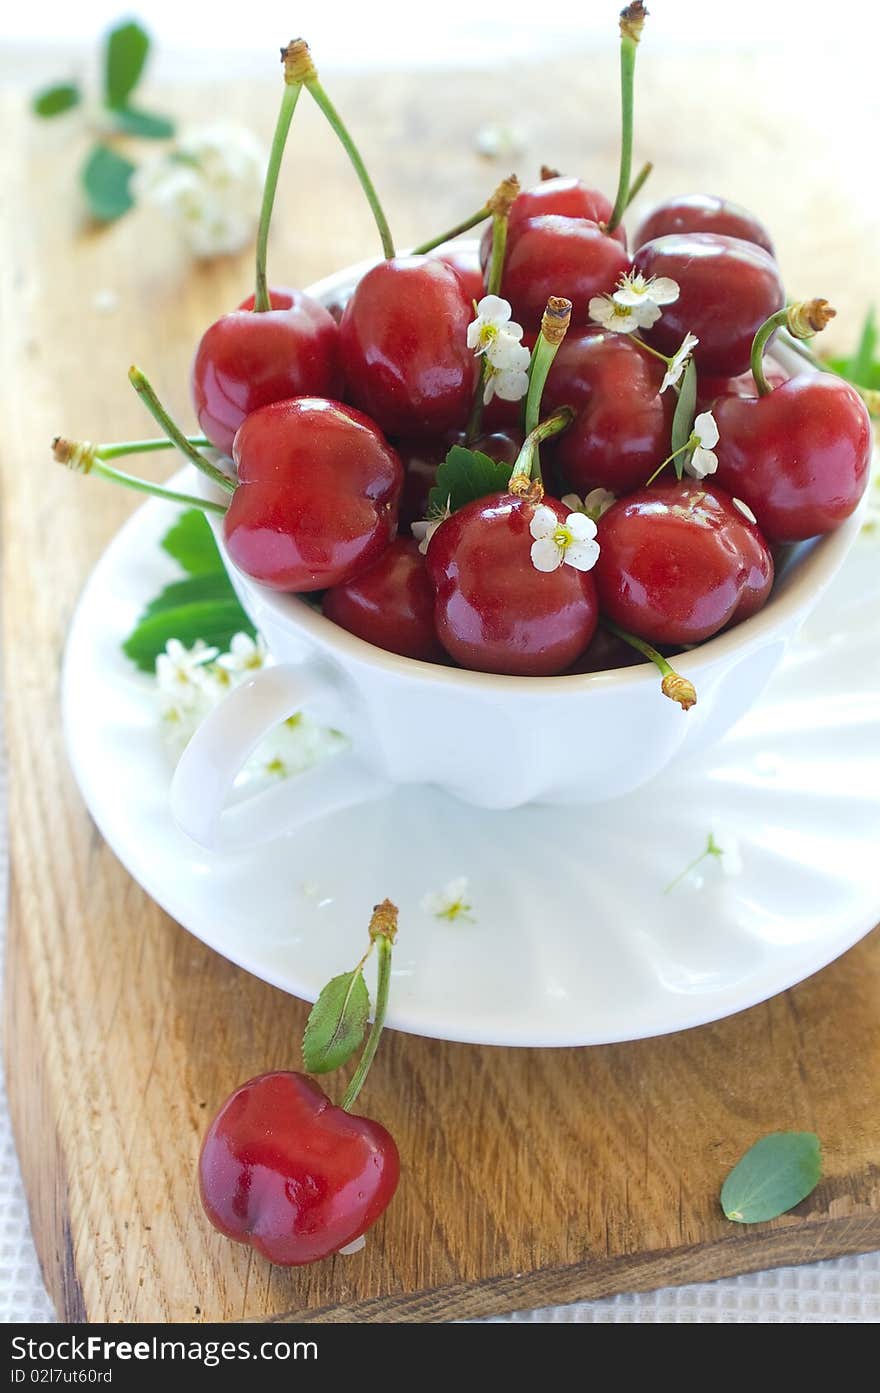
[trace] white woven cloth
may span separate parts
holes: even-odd
[[[880,1323],[880,1252],[853,1258],[838,1259],[798,1268],[786,1268],[727,1280],[527,1312],[498,1320],[599,1323],[684,1323],[812,1322]],[[3,1082],[0,1077],[0,1322],[49,1322],[55,1318],[39,1272],[11,1130]],[[6,832],[4,819],[0,832],[0,958],[5,937],[5,911],[7,896]],[[6,774],[0,729],[0,810],[6,808]]]

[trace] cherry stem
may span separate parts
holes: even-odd
[[[341,117],[321,84],[307,45],[304,40],[298,40],[285,51],[285,69],[287,81],[292,77],[302,82],[324,115],[345,150],[354,169],[370,207],[379,233],[385,258],[390,259],[396,255],[391,232],[376,190],[368,173],[359,151]]]
[[[116,469],[103,462],[101,454],[102,447],[92,445],[88,442],[74,442],[57,436],[53,441],[53,452],[55,459],[77,473],[93,474],[128,488],[166,501],[223,515],[226,511],[226,506],[194,495],[182,493]]]
[[[637,49],[646,15],[644,5],[638,0],[622,10],[620,18],[621,145],[618,187],[614,207],[605,229],[608,234],[613,233],[621,221],[629,200],[631,181],[633,135],[634,78]]]
[[[499,295],[501,286],[506,250],[508,221],[511,206],[519,191],[519,185],[515,176],[511,176],[499,185],[489,202],[492,213],[492,248],[486,284],[486,295]],[[490,365],[486,354],[483,353],[472,405],[466,428],[465,441],[469,446],[480,433],[484,403],[484,390]]]
[[[548,374],[560,345],[566,334],[571,320],[572,302],[566,298],[553,296],[549,300],[542,317],[541,328],[532,353],[529,368],[529,385],[525,401],[523,421],[526,435],[532,433],[539,424],[541,401]]]
[[[610,632],[628,644],[656,665],[662,677],[661,689],[664,695],[678,703],[685,712],[696,704],[697,696],[693,684],[686,678],[679,674],[657,650],[644,640],[621,628],[607,618],[603,616],[600,622]]]
[[[657,478],[666,466],[681,454],[692,448],[693,442],[693,436],[688,441],[667,457],[648,479],[644,487],[649,487]]]
[[[717,844],[711,831],[709,834],[706,848],[676,876],[667,884],[664,890],[664,894],[668,894],[671,890],[688,876],[709,856],[720,857],[722,849]]]
[[[541,442],[560,433],[568,427],[574,418],[574,412],[569,406],[562,406],[532,430],[526,437],[512,469],[508,486],[510,491],[524,496],[529,492],[531,484],[537,483],[540,487],[542,482],[538,452],[538,448]]]
[[[653,170],[653,162],[649,161],[644,164],[630,187],[627,197],[625,206],[625,210],[628,209],[646,182]]]
[[[778,329],[786,329],[795,340],[807,339],[824,329],[837,312],[825,299],[813,299],[808,301],[794,302],[769,317],[756,332],[752,345],[750,367],[760,396],[767,395],[772,389],[765,376],[763,366],[763,355],[768,342]]]
[[[103,461],[144,453],[149,453],[173,448],[173,442],[166,437],[145,440],[116,442],[92,447],[95,459]],[[190,445],[196,448],[212,448],[212,442],[205,436],[198,435],[186,437]]]
[[[353,1106],[363,1086],[376,1053],[387,1013],[391,972],[392,948],[396,937],[398,921],[398,909],[392,902],[386,899],[374,908],[369,930],[371,942],[376,944],[378,953],[376,1000],[373,1023],[360,1059],[342,1100],[341,1107],[347,1111]]]
[[[256,253],[256,272],[254,312],[266,312],[272,308],[268,287],[266,266],[268,239],[280,169],[290,125],[302,88],[302,82],[298,80],[289,80],[287,74],[286,50],[282,50],[282,60],[285,64],[285,86],[273,139],[265,178],[258,231]]]
[[[175,423],[162,405],[151,384],[139,368],[132,366],[129,370],[129,380],[150,413],[171,442],[189,459],[192,464],[216,484],[227,491],[234,493],[236,482],[205,458],[190,442]]]
[[[488,205],[484,205],[481,209],[443,233],[432,238],[416,247],[412,251],[411,255],[421,255],[426,254],[476,226],[491,216],[491,210]]]

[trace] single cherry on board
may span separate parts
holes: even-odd
[[[323,612],[326,617],[363,640],[389,652],[427,662],[444,662],[445,654],[434,629],[434,592],[428,577],[425,560],[415,539],[401,536],[394,540],[373,565],[348,582],[330,589],[323,598]]]
[[[692,479],[656,484],[618,501],[599,521],[600,554],[594,572],[602,612],[622,628],[652,643],[677,645],[702,642],[726,626],[752,616],[765,602],[772,586],[774,570],[771,554],[762,534],[722,489]]]
[[[662,317],[643,336],[664,354],[673,354],[689,331],[700,339],[692,355],[699,371],[718,376],[735,376],[748,369],[752,342],[759,327],[784,304],[784,292],[777,265],[771,256],[758,245],[720,234],[692,233],[663,236],[640,247],[634,257],[634,269],[646,277],[671,277],[681,288],[676,302],[663,307]]]
[[[266,406],[251,414],[237,432],[233,449],[239,481],[224,520],[226,546],[232,560],[246,574],[275,590],[304,592],[323,589],[346,581],[378,559],[394,535],[403,474],[399,457],[370,419],[350,406],[318,398],[303,397]]]
[[[207,329],[199,343],[191,371],[192,398],[201,430],[222,453],[230,454],[234,435],[246,416],[264,405],[298,396],[339,397],[342,392],[338,327],[329,311],[302,291],[291,289],[271,289],[271,309],[260,313],[253,312],[254,296],[250,295],[237,310],[223,316]]]
[[[433,435],[465,426],[479,367],[466,343],[467,327],[473,317],[473,307],[458,273],[441,258],[424,255],[388,258],[368,271],[356,286],[346,306],[340,326],[341,353],[349,400],[372,417],[385,433],[395,435]]]
[[[670,198],[653,209],[642,222],[632,240],[634,252],[645,243],[667,235],[681,233],[717,233],[738,238],[756,244],[773,256],[774,248],[769,235],[760,220],[740,205],[720,197],[703,194],[693,194]]]
[[[460,665],[483,672],[534,676],[563,673],[588,646],[597,625],[598,609],[592,575],[565,565],[550,573],[539,572],[532,563],[530,526],[537,504],[515,494],[494,494],[461,507],[434,532],[427,550],[428,572],[436,593],[435,621],[441,644]],[[550,508],[564,524],[570,510],[554,499],[545,497],[541,505]]]
[[[783,382],[761,397],[722,396],[712,407],[719,430],[717,483],[750,507],[769,541],[792,542],[830,533],[854,512],[868,484],[872,447],[872,429],[867,407],[851,386],[841,379],[826,373],[805,373]]]
[[[382,1214],[394,1196],[400,1173],[399,1155],[394,1140],[381,1124],[336,1107],[312,1079],[298,1072],[276,1071],[254,1078],[235,1091],[222,1106],[205,1136],[198,1167],[201,1201],[211,1223],[230,1239],[249,1244],[271,1262],[289,1267],[323,1259],[359,1238]]]
[[[550,370],[543,398],[545,411],[566,404],[575,408],[575,418],[568,428],[548,449],[568,486],[582,496],[599,485],[619,495],[642,486],[668,451],[675,393],[659,394],[665,366],[625,336],[598,329],[568,336],[562,344]]]

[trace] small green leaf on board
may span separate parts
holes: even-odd
[[[720,1199],[725,1216],[734,1222],[748,1224],[769,1221],[791,1210],[812,1192],[821,1178],[821,1149],[818,1137],[812,1132],[774,1132],[760,1139],[748,1150],[727,1177],[722,1187]]]

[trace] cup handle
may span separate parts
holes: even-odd
[[[391,785],[372,773],[350,750],[322,759],[318,765],[227,807],[235,779],[249,757],[270,730],[309,703],[338,694],[308,668],[281,665],[264,668],[231,692],[198,728],[178,761],[170,792],[172,815],[180,828],[193,840],[209,850],[242,850],[258,845],[339,810],[386,795]]]

